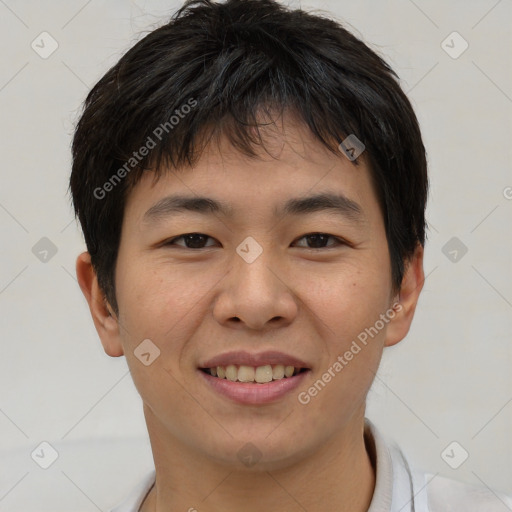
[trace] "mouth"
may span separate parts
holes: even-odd
[[[208,368],[198,368],[203,372],[218,379],[224,380],[228,380],[232,382],[237,382],[259,384],[265,384],[273,381],[277,381],[291,378],[299,374],[310,371],[309,368],[278,364],[273,365],[269,364],[255,367],[253,366],[231,364],[226,366],[215,366]]]
[[[290,396],[293,390],[307,382],[313,370],[309,363],[300,359],[294,355],[274,350],[269,350],[257,353],[253,353],[241,350],[216,355],[211,359],[200,361],[197,371],[206,387],[215,393],[239,404],[250,405],[262,405],[276,402]]]
[[[226,366],[198,368],[198,373],[207,387],[217,395],[226,398],[235,403],[245,405],[261,406],[283,400],[291,395],[293,391],[306,382],[312,370],[305,367],[297,367],[289,365],[272,364],[255,367],[231,364]]]

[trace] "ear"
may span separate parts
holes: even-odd
[[[399,294],[392,303],[398,305],[394,309],[395,315],[389,322],[386,332],[385,346],[393,346],[402,340],[407,334],[410,328],[419,296],[424,284],[423,253],[423,247],[418,243],[412,258],[407,262]]]
[[[89,252],[84,252],[78,256],[76,263],[76,272],[79,285],[88,303],[93,320],[95,326],[105,351],[109,355],[113,357],[123,356],[124,352],[120,340],[120,333],[118,321],[116,317],[99,286],[95,271],[92,265]]]

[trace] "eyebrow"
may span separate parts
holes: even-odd
[[[358,223],[362,221],[363,209],[359,204],[340,193],[322,193],[315,195],[290,199],[283,206],[274,207],[273,214],[276,218],[285,216],[302,215],[326,211],[330,211],[352,222]],[[234,212],[232,207],[221,201],[206,197],[177,195],[164,197],[148,209],[143,216],[143,224],[150,224],[155,223],[176,214],[187,212],[193,212],[205,215],[220,214],[226,217],[233,217]]]

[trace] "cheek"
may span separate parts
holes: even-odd
[[[331,293],[323,298],[325,309],[317,311],[322,321],[317,323],[317,329],[323,342],[319,350],[324,352],[316,378],[304,392],[303,400],[311,400],[312,405],[322,411],[327,411],[334,423],[339,424],[343,422],[363,405],[380,363],[385,339],[386,325],[382,323],[380,315],[387,311],[387,291],[384,287],[380,290],[364,285],[356,280],[351,280],[340,293]]]
[[[375,321],[388,307],[388,301],[391,282],[386,258],[373,256],[369,250],[363,254],[355,254],[338,265],[332,266],[321,272],[304,273],[300,284],[301,296],[312,310],[337,334],[343,335],[348,334],[358,334],[354,330],[362,328]]]
[[[128,267],[120,266],[119,275],[118,299],[121,316],[120,320],[126,327],[125,342],[131,346],[146,338],[153,339],[164,352],[179,351],[181,344],[179,340],[185,340],[199,325],[203,318],[209,292],[214,284],[223,276],[217,272],[204,271],[199,272],[200,267],[188,268],[157,262],[145,265],[140,261]]]
[[[322,279],[309,279],[306,285],[308,305],[318,319],[317,326],[325,343],[325,356],[322,361],[322,372],[331,369],[325,380],[332,379],[333,394],[340,400],[340,393],[349,402],[366,392],[372,381],[381,357],[388,323],[382,321],[381,317],[389,308],[389,294],[390,278],[386,259],[372,257],[368,256],[338,269]]]
[[[119,266],[119,274],[118,301],[120,310],[121,336],[126,358],[134,384],[144,402],[151,410],[156,411],[164,406],[170,410],[181,410],[176,398],[184,395],[172,362],[178,360],[193,327],[190,312],[197,302],[198,292],[192,284],[178,271],[171,272],[169,266],[165,269],[144,263],[139,259],[136,264]],[[157,348],[150,346],[147,350],[150,354],[147,366],[139,346],[148,338]]]

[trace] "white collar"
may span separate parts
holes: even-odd
[[[427,483],[425,474],[411,469],[407,460],[398,446],[392,442],[386,442],[378,430],[369,419],[365,417],[365,438],[369,445],[369,451],[373,453],[376,459],[376,480],[374,494],[368,512],[429,512],[427,501]]]

